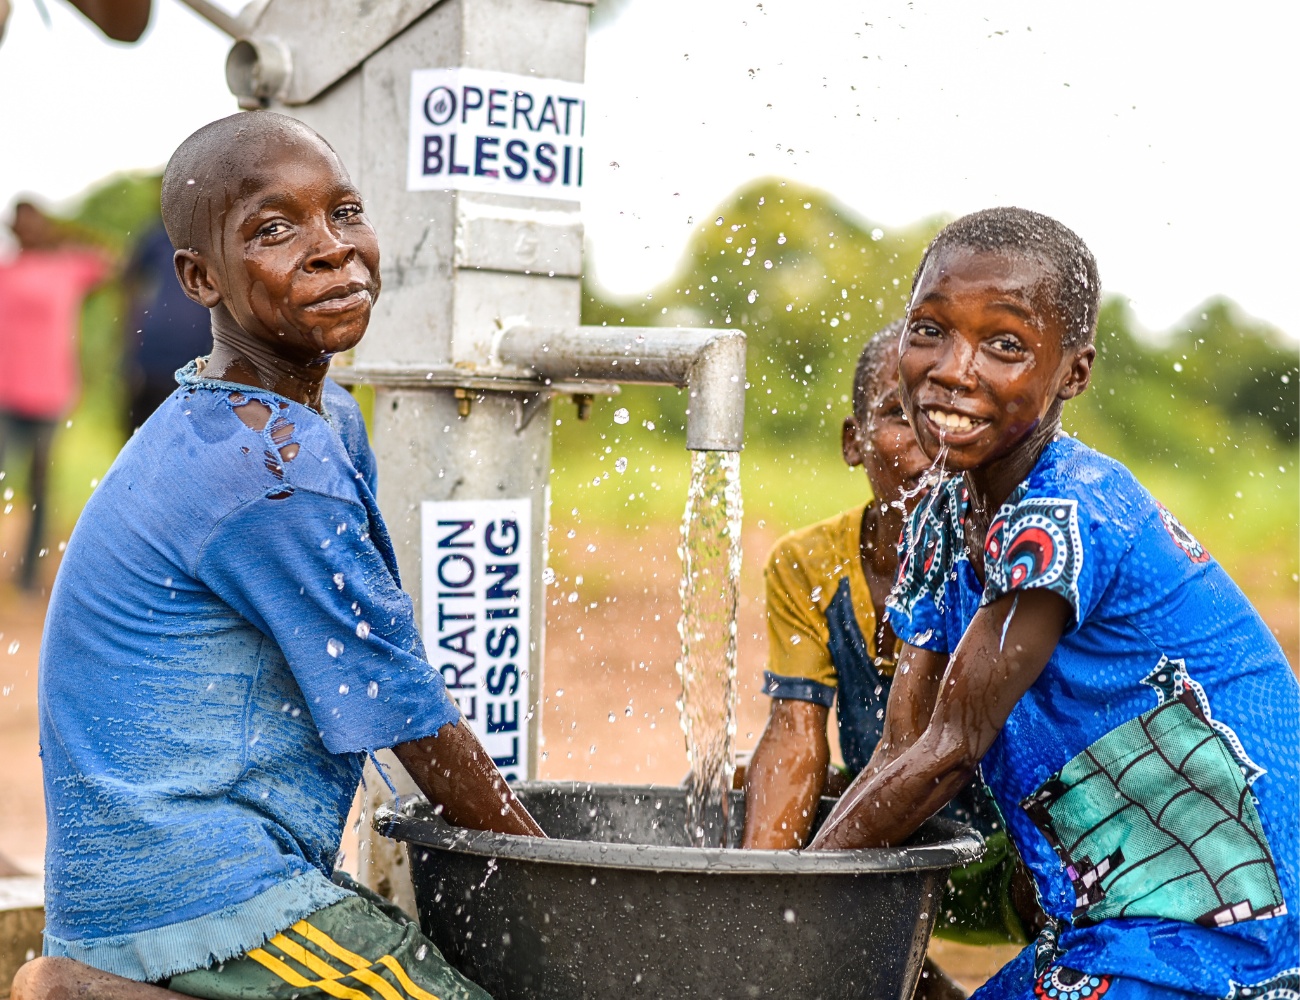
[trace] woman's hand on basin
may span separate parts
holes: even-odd
[[[393,751],[421,790],[431,802],[442,807],[442,815],[449,823],[466,828],[520,836],[546,837],[545,833],[516,797],[472,730],[462,721],[444,726],[436,735],[394,746]]]

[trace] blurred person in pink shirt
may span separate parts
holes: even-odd
[[[19,201],[9,224],[19,245],[18,255],[0,263],[0,474],[7,478],[12,466],[11,446],[27,449],[31,460],[27,491],[32,513],[17,579],[23,590],[34,591],[37,585],[37,560],[41,552],[47,509],[47,483],[51,448],[56,427],[74,405],[79,385],[77,338],[82,304],[87,293],[107,276],[110,267],[102,252],[74,244],[60,232],[57,224],[30,202]]]

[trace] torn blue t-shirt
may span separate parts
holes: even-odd
[[[920,501],[903,532],[898,582],[889,600],[889,621],[901,640],[939,652],[954,652],[979,608],[1027,589],[1049,589],[1069,603],[1072,618],[1040,677],[1019,700],[980,767],[1037,886],[1040,903],[1059,931],[1040,940],[1034,964],[1041,996],[1051,996],[1052,969],[1063,966],[1102,980],[1114,974],[1177,990],[1214,996],[1264,996],[1263,984],[1300,967],[1297,879],[1300,854],[1300,689],[1282,650],[1241,591],[1198,541],[1120,464],[1061,434],[1046,447],[1032,471],[995,513],[984,543],[985,582],[981,583],[969,559],[964,530],[970,500],[962,476],[946,480]]]
[[[67,956],[130,979],[153,981],[239,955],[303,917],[349,894],[329,880],[366,752],[430,735],[460,716],[437,671],[429,666],[375,498],[375,462],[357,406],[347,392],[327,381],[321,413],[267,391],[202,379],[192,365],[177,374],[181,386],[129,441],[86,505],[68,544],[52,593],[40,657],[40,726],[48,826],[46,861],[46,954]],[[260,432],[247,425],[235,409],[253,400],[271,417]]]

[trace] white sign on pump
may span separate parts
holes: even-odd
[[[584,86],[580,83],[467,68],[413,70],[412,74],[408,158],[408,190],[464,190],[528,195],[578,201],[582,187],[585,110]]]
[[[430,663],[440,672],[450,694],[491,757],[508,780],[523,780],[528,772],[527,716],[529,709],[531,505],[529,499],[507,500],[425,501],[422,505],[422,591],[423,635]]]

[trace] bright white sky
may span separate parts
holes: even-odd
[[[864,215],[886,226],[1008,202],[1050,213],[1076,229],[1093,246],[1108,289],[1130,295],[1143,324],[1160,330],[1218,292],[1297,337],[1294,235],[1300,227],[1294,151],[1297,91],[1290,68],[1300,19],[1291,4],[1151,4],[1097,0],[1085,5],[949,0],[633,0],[589,41],[586,222],[594,274],[613,293],[642,292],[668,275],[680,257],[691,227],[748,178],[778,173],[825,189]],[[0,54],[0,203],[23,191],[65,200],[112,171],[160,167],[173,147],[197,126],[234,109],[223,79],[228,40],[172,0],[156,0],[155,22],[143,44],[129,48],[106,43],[60,0],[47,0],[54,27],[43,25],[33,0],[14,0],[16,8]]]

